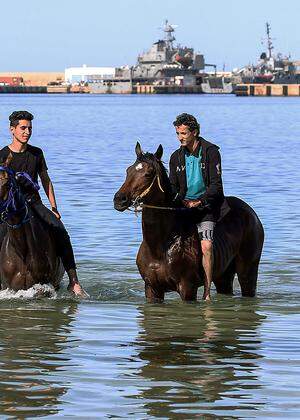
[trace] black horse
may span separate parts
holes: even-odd
[[[123,211],[133,205],[143,202],[142,219],[143,240],[137,256],[137,265],[141,275],[145,282],[145,293],[148,301],[163,301],[165,292],[177,291],[183,300],[196,300],[198,287],[204,285],[204,274],[201,264],[201,247],[195,224],[188,223],[187,217],[179,210],[173,209],[171,187],[166,171],[161,161],[163,150],[161,144],[154,154],[142,152],[140,145],[137,142],[136,149],[137,159],[133,165],[128,168],[126,180],[114,197],[114,206],[116,210]],[[237,274],[243,296],[254,296],[256,292],[258,270],[264,239],[264,233],[262,225],[258,217],[252,208],[240,199],[233,197],[226,197],[232,210],[216,225],[214,245],[214,268],[213,277],[215,286],[218,293],[233,294],[233,277]]]
[[[32,188],[38,188],[29,178],[26,174],[19,174],[19,181],[16,175],[8,166],[9,162],[5,162],[0,168],[0,220],[2,223],[0,235],[0,284],[2,289],[9,288],[15,291],[32,287],[35,284],[48,284],[52,285],[57,289],[64,273],[64,270],[60,259],[57,255],[55,242],[46,224],[31,211],[27,204],[19,184],[23,182],[31,183]]]

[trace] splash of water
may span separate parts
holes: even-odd
[[[21,299],[49,298],[54,299],[58,296],[53,286],[46,284],[35,284],[34,286],[26,290],[24,290],[14,291],[8,288],[0,291],[0,300]]]

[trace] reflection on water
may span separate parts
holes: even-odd
[[[137,397],[146,400],[147,416],[173,418],[182,413],[182,418],[189,418],[193,414],[215,413],[221,416],[223,409],[227,411],[230,407],[240,413],[244,410],[256,410],[262,402],[252,399],[253,388],[259,389],[260,385],[257,374],[261,343],[259,328],[265,317],[257,313],[255,305],[246,304],[229,307],[221,303],[217,306],[211,304],[201,308],[197,305],[152,306],[146,305],[140,307],[139,323],[141,328],[136,344],[139,350],[139,356],[145,363],[137,375],[149,381]],[[241,408],[240,400],[246,401]]]
[[[60,371],[70,365],[70,358],[65,355],[68,349],[77,345],[76,341],[70,338],[70,327],[75,315],[77,307],[76,302],[52,303],[46,302],[42,305],[32,302],[27,303],[19,301],[12,312],[9,302],[1,306],[0,315],[0,341],[1,345],[0,358],[0,414],[7,416],[17,416],[21,418],[25,416],[43,416],[59,412],[59,400],[63,394],[67,392],[68,386],[59,375]]]
[[[273,297],[272,305],[267,296],[256,299],[234,298],[216,296],[211,304],[184,304],[175,299],[161,305],[88,302],[80,304],[63,300],[7,301],[1,303],[0,350],[0,416],[36,417],[56,415],[107,418],[190,418],[204,416],[222,418],[248,418],[260,416],[264,418],[284,417],[287,407],[295,418],[299,418],[300,336],[296,327],[300,322],[299,305],[285,307],[279,297]]]

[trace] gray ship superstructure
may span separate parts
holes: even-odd
[[[196,75],[205,68],[204,56],[201,54],[195,53],[193,48],[183,47],[180,45],[174,45],[175,38],[174,34],[175,30],[175,25],[171,25],[166,20],[163,29],[165,35],[164,39],[156,41],[147,52],[138,56],[138,63],[132,70],[132,77],[136,80],[142,80],[162,82],[175,82],[175,76],[179,81],[183,77],[189,75]]]
[[[255,65],[248,65],[234,72],[234,76],[238,82],[247,83],[263,83],[286,84],[300,84],[300,69],[299,71],[300,62],[292,60],[290,56],[285,56],[280,53],[275,54],[274,51],[273,40],[270,34],[270,25],[267,21],[266,26],[266,38],[265,40],[267,52],[261,53],[259,60]]]
[[[215,64],[206,64],[203,54],[197,53],[190,47],[184,47],[179,44],[175,45],[175,38],[174,34],[176,26],[171,24],[166,20],[163,28],[164,34],[164,38],[154,43],[148,51],[138,56],[136,65],[132,67],[128,66],[116,68],[115,76],[110,79],[95,80],[90,80],[90,88],[92,93],[104,93],[108,92],[115,93],[143,93],[140,86],[146,86],[151,89],[151,93],[176,93],[180,92],[187,93],[189,92],[202,93],[201,86],[203,79],[206,75],[204,71],[205,67],[212,67],[216,69]]]

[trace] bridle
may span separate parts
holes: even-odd
[[[136,213],[141,212],[143,208],[148,208],[164,210],[169,210],[173,211],[178,210],[178,208],[172,207],[160,206],[145,204],[140,201],[143,198],[150,192],[152,188],[155,183],[155,181],[157,181],[159,189],[164,193],[165,192],[162,187],[161,184],[160,178],[158,174],[156,174],[151,183],[143,192],[136,197],[131,206],[135,209],[131,210],[132,209],[128,208],[129,211],[132,211]]]
[[[23,197],[23,204],[24,204],[21,208],[17,208],[18,201],[17,200],[17,196],[20,197],[21,193],[19,185],[17,184],[16,177],[20,178],[23,177],[28,181],[35,190],[38,190],[39,188],[38,184],[33,181],[29,175],[25,172],[19,172],[15,173],[12,169],[4,166],[0,166],[0,171],[5,171],[8,175],[10,186],[7,198],[0,205],[0,224],[5,223],[9,228],[14,229],[20,228],[24,224],[30,220],[28,206],[25,199]],[[20,222],[16,224],[11,224],[7,221],[12,217],[15,216],[21,213],[21,212],[25,212]]]
[[[161,185],[160,179],[158,175],[156,175],[153,179],[150,185],[138,196],[136,198],[134,201],[139,200],[144,197],[151,191],[152,187],[154,184],[156,180],[157,180],[160,191],[164,193],[164,191]]]

